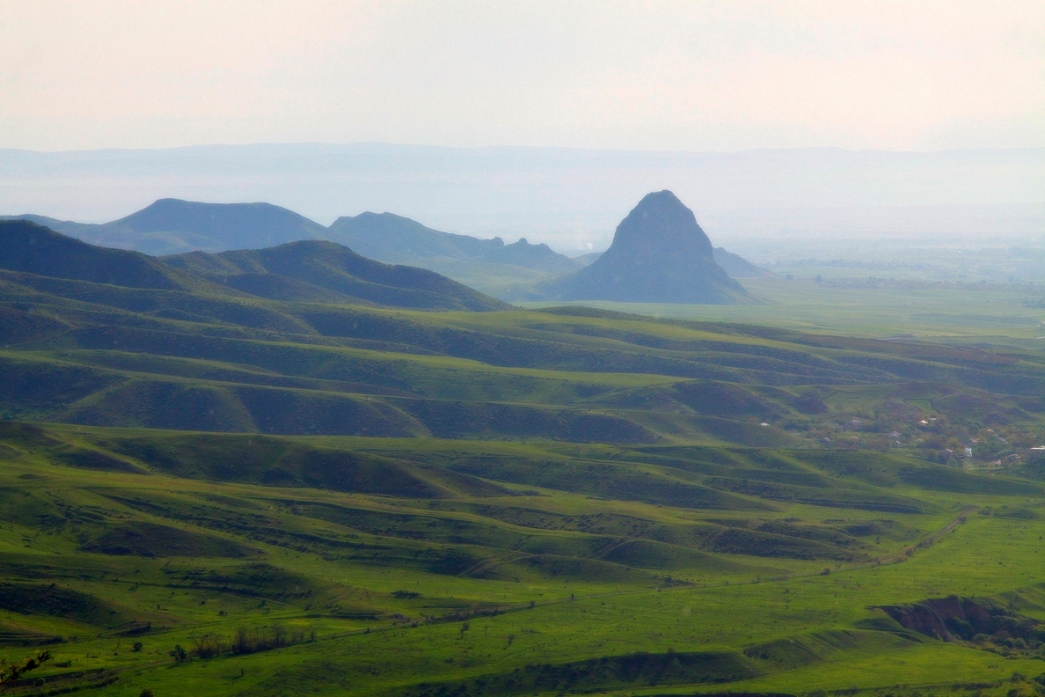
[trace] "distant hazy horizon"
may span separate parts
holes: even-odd
[[[671,188],[695,213],[712,240],[746,252],[792,246],[806,238],[890,238],[909,242],[975,244],[1023,241],[1039,245],[1045,238],[1045,148],[961,150],[927,152],[854,151],[835,148],[764,149],[734,152],[677,152],[514,147],[460,148],[371,143],[341,144],[200,145],[185,148],[56,152],[0,150],[0,215],[33,213],[82,222],[103,222],[123,217],[164,196],[211,202],[265,201],[288,208],[323,224],[368,210],[401,214],[437,229],[513,241],[521,236],[566,252],[606,248],[617,223],[646,192]]]
[[[721,0],[714,2],[601,0],[493,2],[401,0],[232,0],[216,3],[199,0],[98,0],[88,3],[0,0],[0,150],[0,212],[98,222],[120,218],[164,196],[212,202],[269,201],[323,223],[367,210],[395,212],[440,230],[543,242],[566,252],[606,247],[617,223],[646,192],[670,188],[691,208],[713,240],[755,254],[799,253],[807,237],[820,244],[885,237],[908,244],[989,243],[1037,241],[1045,234],[1045,8],[1041,1],[883,0],[860,2]]]

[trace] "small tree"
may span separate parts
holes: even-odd
[[[30,658],[21,666],[15,665],[7,666],[0,670],[0,685],[11,682],[18,679],[22,674],[36,669],[52,658],[48,650],[39,653],[36,657]]]
[[[285,626],[278,623],[272,625],[273,640],[275,649],[285,646],[286,644],[287,631]]]
[[[241,654],[246,654],[252,652],[253,647],[246,627],[241,626],[237,628],[233,641],[232,649],[234,653]]]

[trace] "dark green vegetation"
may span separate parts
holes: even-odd
[[[531,290],[523,290],[513,297],[522,300],[605,300],[622,302],[728,304],[752,301],[746,291],[717,263],[711,242],[697,223],[693,213],[669,190],[646,195],[617,227],[611,247],[591,264],[569,275],[539,284]]]
[[[461,309],[475,311],[506,309],[507,305],[433,272],[408,266],[392,266],[371,260],[335,243],[312,240],[294,242],[267,249],[231,251],[213,255],[199,252],[164,258],[164,263],[250,295],[277,300],[335,303],[358,302],[427,309]]]
[[[23,245],[7,244],[0,279],[0,621],[0,677],[0,694],[112,694],[199,695],[804,694],[1032,695],[1043,672],[1045,461],[1041,454],[1045,359],[1040,350],[876,341],[737,324],[658,320],[588,308],[439,312],[364,304],[343,288],[357,258],[323,243],[163,260],[81,244],[26,226]]]

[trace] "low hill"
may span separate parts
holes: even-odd
[[[388,263],[410,263],[422,259],[462,259],[481,258],[490,251],[504,246],[502,239],[482,240],[474,237],[443,232],[429,228],[414,220],[390,213],[379,213],[365,212],[355,216],[339,217],[329,228],[329,235],[336,240],[371,258]]]
[[[581,264],[551,249],[548,245],[543,243],[533,244],[529,243],[526,238],[521,238],[517,242],[499,247],[486,254],[482,261],[505,264],[509,264],[525,268],[559,274],[568,272],[577,269]]]
[[[497,312],[436,312],[374,306],[360,300],[359,288],[422,293],[460,287],[425,271],[379,264],[331,242],[297,242],[263,250],[192,254],[167,260],[93,247],[23,221],[3,224],[0,278],[0,659],[4,674],[29,671],[0,691],[7,694],[178,695],[211,695],[364,694],[409,696],[645,693],[779,695],[900,693],[894,685],[917,685],[919,694],[969,694],[987,684],[997,694],[1034,695],[1041,666],[1041,538],[1045,531],[1045,469],[1032,447],[1045,437],[1045,354],[1037,347],[996,349],[860,339],[728,323],[668,321],[578,306]]]
[[[482,311],[509,308],[506,304],[431,271],[412,267],[386,264],[366,258],[343,246],[332,242],[310,240],[294,242],[261,250],[242,250],[211,254],[196,252],[163,259],[167,265],[194,273],[246,293],[276,300],[299,300],[337,302],[362,302],[389,306],[429,309]]]
[[[603,252],[590,252],[579,256],[573,257],[572,258],[575,262],[581,265],[585,266],[589,265],[595,261],[601,256]]]
[[[534,299],[579,300],[607,300],[625,302],[648,302],[726,304],[749,301],[751,296],[716,263],[713,246],[690,210],[669,190],[646,195],[618,226],[611,247],[590,265],[572,274],[537,286]]]
[[[57,232],[88,241],[88,237],[96,233],[95,231],[102,227],[102,225],[63,220],[41,215],[30,214],[22,215],[6,215],[0,216],[0,221],[25,220],[47,227]]]
[[[101,224],[89,224],[58,220],[39,215],[23,215],[16,218],[33,221],[65,234],[96,245],[132,250],[154,255],[177,254],[196,250],[214,252],[237,249],[257,249],[304,239],[326,238],[326,228],[290,210],[267,203],[237,203],[225,204],[196,202],[167,198],[158,200],[145,208],[121,219]]]
[[[160,199],[144,209],[124,218],[105,224],[97,231],[99,243],[112,244],[122,242],[145,251],[168,251],[157,246],[167,245],[171,251],[187,251],[191,249],[214,251],[263,248],[298,240],[324,237],[325,227],[289,210],[267,203],[240,203],[224,204],[193,202],[174,199]]]
[[[741,256],[728,251],[722,247],[716,247],[713,251],[714,261],[726,271],[730,278],[764,278],[774,275],[769,271],[757,266]]]

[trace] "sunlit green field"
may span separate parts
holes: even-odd
[[[1044,550],[1045,504],[1041,484],[1017,478],[956,473],[949,478],[903,478],[914,462],[887,461],[877,473],[824,469],[799,451],[775,451],[774,459],[748,460],[759,451],[705,448],[692,451],[526,444],[482,448],[475,443],[302,437],[287,442],[302,452],[346,452],[395,457],[402,474],[388,483],[359,477],[336,490],[217,482],[191,458],[237,457],[241,436],[160,436],[149,432],[63,427],[4,431],[0,536],[2,659],[15,665],[45,649],[53,655],[16,694],[95,685],[95,694],[283,695],[288,694],[684,694],[733,691],[809,694],[818,690],[965,693],[969,684],[986,695],[1035,690],[1029,679],[1045,672],[1045,656],[1031,645],[1019,650],[945,642],[904,629],[876,607],[955,595],[1000,603],[1023,617],[1045,620]],[[646,497],[592,496],[584,481],[555,479],[548,464],[542,486],[503,469],[469,460],[469,452],[493,451],[517,460],[583,467],[610,492],[621,462],[682,484],[719,487],[720,498],[663,506],[652,492]],[[730,463],[737,476],[816,488],[828,506],[725,490],[714,463]],[[237,655],[231,648],[238,630],[265,639],[277,626],[287,645]],[[261,442],[240,470],[269,467]],[[171,657],[176,645],[187,651],[186,661]],[[902,478],[885,485],[889,471]],[[217,656],[199,652],[217,645]]]
[[[659,317],[691,320],[736,322],[783,327],[789,329],[878,338],[901,337],[1019,346],[1045,351],[1045,289],[1037,288],[968,284],[962,287],[933,288],[929,287],[907,288],[898,287],[866,288],[827,287],[808,276],[796,276],[791,280],[777,276],[763,279],[744,279],[743,286],[763,304],[748,305],[677,305],[633,304],[584,301],[584,305]],[[519,303],[526,307],[540,307],[549,303]]]

